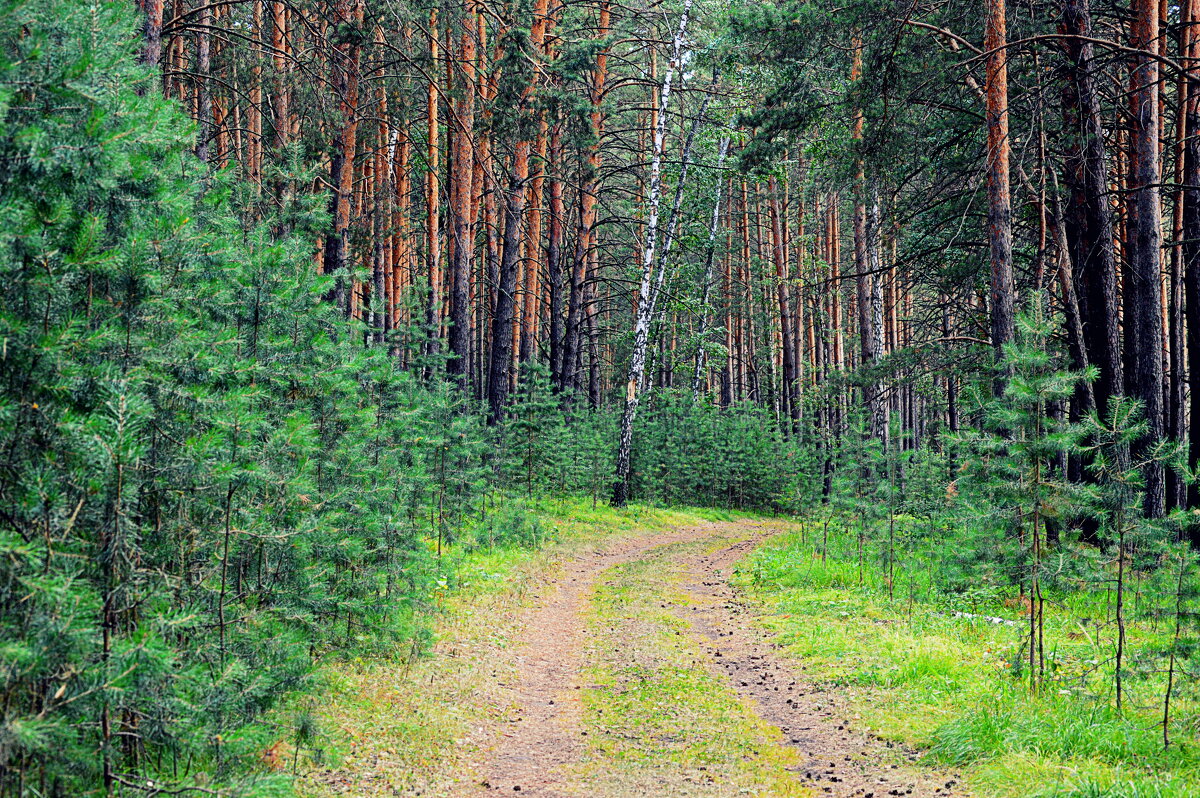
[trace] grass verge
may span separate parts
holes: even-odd
[[[1200,751],[1188,719],[1195,713],[1195,699],[1182,690],[1177,710],[1183,722],[1170,749],[1164,749],[1152,673],[1133,686],[1125,713],[1113,709],[1105,623],[1094,599],[1065,595],[1047,619],[1046,636],[1052,675],[1035,695],[1022,677],[1026,618],[998,600],[972,608],[972,615],[1000,618],[1003,623],[956,615],[954,604],[906,591],[901,573],[890,591],[883,579],[861,574],[853,543],[821,553],[823,529],[811,528],[777,538],[743,562],[735,578],[741,587],[765,603],[764,622],[813,681],[837,686],[876,735],[926,749],[929,760],[962,768],[976,794],[1001,798],[1193,798],[1200,794]],[[1153,646],[1159,632],[1149,626],[1131,629],[1130,646]]]

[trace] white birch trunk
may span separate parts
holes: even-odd
[[[650,168],[646,235],[643,247],[639,299],[634,329],[634,342],[626,388],[625,406],[621,422],[613,496],[613,506],[623,506],[628,498],[628,482],[632,445],[633,423],[636,416],[645,369],[650,329],[655,304],[663,282],[664,270],[655,258],[658,233],[659,209],[661,197],[661,172],[666,122],[672,85],[676,70],[681,68],[684,37],[693,0],[685,0],[679,24],[673,39],[671,60],[665,73],[660,93],[659,113],[653,134],[653,147]]]

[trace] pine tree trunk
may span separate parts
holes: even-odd
[[[712,282],[713,278],[716,241],[720,220],[722,189],[724,185],[723,170],[730,143],[730,137],[726,135],[720,139],[718,149],[717,176],[715,181],[713,211],[710,218],[709,231],[705,254],[705,270],[701,290],[700,316],[697,325],[696,337],[698,342],[691,388],[694,402],[698,402],[707,359],[706,333]],[[727,406],[728,402],[723,396],[722,404]]]
[[[144,64],[152,69],[156,69],[161,58],[162,46],[162,33],[164,14],[164,0],[143,0],[140,4],[145,17],[142,34],[143,44],[140,60]],[[259,8],[256,3],[255,13],[257,17],[260,13]]]
[[[288,35],[287,20],[288,11],[285,2],[273,2],[272,7],[272,47],[275,84],[274,88],[272,125],[274,129],[273,146],[278,156],[288,142],[290,107],[290,89],[287,82],[287,39]],[[277,198],[283,199],[287,189],[282,182],[276,189]]]
[[[1189,388],[1189,409],[1190,425],[1188,431],[1189,465],[1194,469],[1200,466],[1200,62],[1200,31],[1196,31],[1196,23],[1200,21],[1200,0],[1186,0],[1187,18],[1191,24],[1184,25],[1181,30],[1184,52],[1186,56],[1188,89],[1183,111],[1185,115],[1182,240],[1187,338],[1187,365]],[[1188,487],[1188,506],[1200,506],[1200,485],[1193,484]]]
[[[1003,347],[1015,337],[1015,292],[1012,261],[1010,176],[1009,171],[1011,141],[1009,135],[1007,63],[1008,59],[1005,0],[988,0],[984,45],[987,56],[985,72],[988,206],[987,221],[991,260],[991,339],[997,364],[1004,358]],[[998,379],[995,384],[996,393],[1003,392],[1003,381]]]
[[[1121,351],[1112,208],[1109,191],[1107,161],[1100,103],[1093,75],[1093,45],[1078,38],[1064,38],[1063,45],[1066,57],[1063,106],[1065,127],[1068,132],[1062,172],[1068,200],[1063,227],[1077,288],[1087,361],[1098,368],[1099,374],[1094,384],[1096,405],[1102,417],[1106,417],[1109,397],[1123,393],[1124,378]],[[1060,30],[1069,37],[1092,37],[1089,0],[1064,0]]]
[[[581,172],[578,200],[579,210],[579,222],[569,289],[567,319],[563,339],[562,368],[560,374],[560,389],[569,392],[580,388],[577,371],[582,333],[584,286],[588,260],[593,244],[601,160],[601,141],[603,130],[603,118],[602,107],[607,79],[608,52],[606,47],[597,54],[590,90],[590,115],[591,139],[586,160]],[[602,0],[600,8],[597,41],[604,41],[608,38],[611,16],[608,1]]]
[[[200,161],[207,162],[210,157],[210,144],[213,136],[212,125],[212,89],[210,77],[211,69],[211,29],[213,22],[211,3],[204,2],[200,7],[196,37],[197,45],[197,120],[198,124],[195,154]]]
[[[475,167],[474,158],[474,131],[476,80],[476,49],[474,24],[475,0],[465,0],[458,55],[461,85],[455,101],[453,175],[451,179],[455,199],[450,205],[453,245],[450,267],[450,311],[448,375],[465,391],[469,386],[471,355],[470,284],[474,246],[472,222],[473,184]]]
[[[348,237],[351,219],[351,203],[354,184],[354,164],[357,142],[358,108],[358,74],[359,48],[353,39],[335,47],[332,84],[339,103],[342,122],[332,144],[330,181],[331,185],[330,209],[333,225],[325,240],[324,274],[334,276],[335,281],[333,300],[349,318],[352,314],[353,297],[349,274]],[[335,14],[338,25],[361,27],[363,3],[359,0],[352,6],[345,0],[338,4]]]
[[[439,37],[439,7],[433,6],[429,13],[429,46],[430,66],[426,84],[426,164],[425,187],[426,225],[426,266],[428,274],[428,292],[425,309],[425,350],[428,355],[435,356],[440,352],[440,342],[442,318],[443,284],[440,221],[439,174],[440,158],[439,93],[436,74],[441,59]]]
[[[549,151],[550,182],[549,189],[549,223],[547,247],[547,275],[549,294],[549,317],[550,321],[549,342],[551,381],[553,385],[561,385],[563,366],[563,301],[562,248],[565,210],[564,199],[564,185],[562,177],[563,147],[563,124],[557,118],[551,128]]]
[[[778,182],[773,175],[769,180],[769,200],[772,248],[776,280],[776,294],[781,342],[782,380],[780,388],[781,410],[790,420],[789,428],[795,433],[799,417],[798,406],[795,399],[796,381],[796,366],[793,339],[793,325],[789,292],[789,265],[783,235]]]
[[[1130,273],[1134,314],[1138,320],[1134,345],[1136,353],[1135,383],[1138,397],[1142,400],[1149,429],[1145,446],[1161,439],[1164,433],[1163,402],[1163,361],[1162,304],[1160,264],[1161,225],[1158,80],[1158,62],[1149,54],[1137,55],[1133,81],[1134,116],[1131,129],[1131,148],[1135,161],[1131,190],[1134,205],[1130,228]],[[1133,0],[1132,41],[1134,48],[1153,50],[1159,34],[1158,0]],[[1157,518],[1163,514],[1165,497],[1164,470],[1161,463],[1151,463],[1146,467],[1144,508],[1148,517]]]
[[[526,190],[529,168],[530,142],[522,141],[517,144],[508,178],[502,252],[499,268],[489,367],[488,398],[490,423],[496,423],[503,418],[510,386],[510,371],[513,359],[515,305],[518,273],[518,265],[521,249],[521,233],[525,207]]]

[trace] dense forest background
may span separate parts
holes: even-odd
[[[1200,4],[1051,2],[732,2],[298,0],[9,0],[0,24],[0,795],[273,793],[287,781],[253,766],[278,733],[263,718],[328,656],[421,650],[431,591],[453,578],[455,554],[478,546],[537,545],[543,533],[519,500],[549,494],[802,512],[829,507],[860,524],[857,548],[893,585],[902,547],[957,540],[936,591],[1010,590],[1028,607],[1027,680],[1045,679],[1044,594],[1089,570],[1120,597],[1130,569],[1159,576],[1175,636],[1153,654],[1165,744],[1170,745],[1170,700],[1189,664],[1200,444],[1200,286]],[[927,537],[895,538],[897,516],[929,520]],[[1123,694],[1123,631],[1115,655],[1115,703]]]

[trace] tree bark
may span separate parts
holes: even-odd
[[[527,140],[517,144],[507,186],[502,256],[500,260],[495,310],[493,316],[492,348],[490,353],[488,390],[489,422],[494,424],[503,419],[510,386],[510,370],[513,357],[514,323],[518,268],[521,246],[521,231],[525,206],[526,182],[528,178],[530,145]]]
[[[1189,465],[1194,469],[1200,466],[1200,61],[1200,33],[1195,26],[1200,20],[1200,0],[1186,0],[1187,18],[1191,24],[1184,25],[1182,30],[1188,87],[1184,108],[1185,120],[1183,191],[1183,223],[1182,246],[1184,265],[1185,308],[1187,332],[1187,360],[1190,425],[1188,429]],[[1200,504],[1200,486],[1193,483],[1188,488],[1188,506],[1195,507]]]
[[[1133,0],[1132,45],[1145,52],[1136,56],[1133,80],[1134,115],[1131,128],[1131,147],[1135,162],[1131,191],[1134,207],[1130,227],[1130,269],[1135,313],[1139,321],[1136,325],[1136,366],[1135,381],[1138,397],[1142,400],[1148,427],[1148,440],[1142,443],[1143,450],[1163,437],[1163,346],[1160,259],[1161,231],[1158,62],[1152,55],[1159,35],[1158,0]],[[1145,468],[1144,511],[1149,518],[1160,518],[1164,511],[1165,489],[1163,464],[1151,461]]]
[[[701,290],[700,314],[697,325],[696,337],[698,342],[691,388],[694,402],[698,402],[707,359],[707,349],[705,340],[713,275],[717,233],[719,228],[722,192],[725,180],[723,170],[730,143],[730,136],[725,135],[719,141],[714,193],[714,200],[705,252],[705,270]],[[728,405],[728,399],[723,395],[721,404]]]
[[[1063,230],[1077,289],[1087,362],[1096,366],[1100,373],[1094,384],[1095,404],[1102,417],[1106,417],[1110,396],[1123,394],[1124,378],[1121,351],[1113,218],[1108,179],[1107,159],[1100,103],[1093,75],[1094,45],[1078,37],[1092,37],[1089,0],[1064,0],[1060,29],[1067,37],[1062,40],[1066,58],[1063,105],[1064,123],[1067,135],[1063,172],[1068,204],[1064,216]]]
[[[364,3],[359,0],[352,6],[345,0],[341,0],[336,9],[337,27],[353,25],[355,30],[350,41],[338,43],[335,48],[332,83],[339,103],[341,124],[331,146],[330,174],[331,189],[330,208],[333,226],[325,240],[324,273],[335,277],[333,300],[349,317],[352,311],[351,283],[349,273],[348,236],[351,218],[351,201],[354,184],[354,160],[357,143],[358,109],[358,75],[359,51],[356,35],[361,26]]]
[[[550,181],[549,186],[549,219],[547,249],[547,278],[549,285],[549,315],[550,321],[549,344],[551,383],[560,386],[563,370],[563,315],[562,250],[565,208],[564,201],[564,185],[562,177],[563,145],[563,124],[557,118],[551,128],[549,148]]]
[[[472,216],[474,165],[474,130],[476,79],[476,49],[474,24],[475,0],[465,0],[464,4],[458,55],[461,83],[455,103],[455,144],[452,182],[455,200],[449,207],[454,245],[450,267],[450,311],[448,375],[465,391],[469,388],[471,356],[470,291],[471,266],[474,243]]]
[[[211,29],[213,24],[212,7],[211,3],[203,3],[200,7],[196,37],[197,43],[197,120],[198,124],[195,154],[200,161],[208,163],[210,157],[210,143],[213,136],[212,92],[210,76],[211,70]]]
[[[608,51],[606,46],[597,55],[590,90],[590,129],[591,134],[586,161],[582,168],[579,191],[579,222],[569,290],[567,317],[563,340],[562,367],[560,373],[560,389],[569,394],[580,387],[577,373],[582,335],[584,284],[590,252],[594,242],[597,203],[601,162],[601,140],[604,122],[602,108],[607,78]],[[611,20],[611,12],[607,0],[602,0],[600,8],[597,40],[603,41],[608,37]]]
[[[439,101],[436,75],[440,59],[439,26],[439,10],[435,4],[429,11],[429,44],[430,66],[426,87],[426,171],[425,178],[426,230],[426,253],[428,276],[428,294],[426,298],[425,315],[426,332],[425,349],[428,355],[435,356],[440,352],[440,345],[443,284],[440,224],[439,176],[440,149]]]
[[[157,69],[161,58],[162,46],[162,33],[164,13],[164,0],[143,0],[140,4],[145,17],[142,34],[143,44],[140,59],[142,63],[153,69]],[[256,17],[261,13],[256,3],[255,13]]]
[[[1012,261],[1010,174],[1009,170],[1011,143],[1009,136],[1006,15],[1005,0],[988,0],[984,47],[987,57],[985,67],[985,93],[987,141],[988,233],[991,257],[991,337],[996,363],[1000,364],[1004,358],[1003,347],[1015,338],[1015,292]],[[995,383],[995,393],[1002,393],[1005,381],[998,379]]]
[[[793,339],[793,326],[789,293],[789,265],[783,235],[778,182],[773,175],[769,180],[769,206],[771,226],[772,252],[775,268],[777,300],[781,341],[782,381],[780,388],[781,412],[790,419],[789,429],[796,433],[799,419],[799,409],[795,399],[796,381],[796,360]]]

